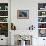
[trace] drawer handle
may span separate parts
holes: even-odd
[[[44,38],[43,40],[45,40]]]
[[[2,38],[1,40],[3,40]]]

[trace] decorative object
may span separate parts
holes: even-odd
[[[46,3],[38,3],[38,10],[45,10],[46,8]]]
[[[46,16],[46,11],[38,11],[38,16]]]
[[[12,23],[11,24],[11,30],[16,30],[16,26]]]
[[[46,22],[46,17],[38,17],[38,21],[41,22]]]
[[[29,27],[29,30],[34,30],[35,27],[32,25]]]
[[[45,12],[42,12],[42,15],[45,15]]]
[[[16,44],[14,45],[19,46],[28,46],[32,45],[32,36],[30,35],[22,35],[16,34],[15,37],[16,40],[15,41]]]
[[[20,19],[29,19],[29,10],[17,10],[17,18]]]
[[[46,29],[39,29],[39,37],[46,37]]]
[[[8,22],[8,19],[7,21],[8,17],[0,17],[0,22]]]
[[[46,23],[38,23],[38,28],[46,28]]]
[[[8,3],[0,3],[0,10],[8,10]]]
[[[5,35],[5,37],[8,37],[8,23],[0,23],[0,35]]]
[[[8,16],[8,11],[0,11],[0,16]]]
[[[0,5],[0,9],[1,11],[1,7]]]
[[[5,10],[8,10],[8,6],[5,6]]]

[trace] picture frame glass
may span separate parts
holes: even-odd
[[[17,10],[17,19],[29,19],[29,10]]]

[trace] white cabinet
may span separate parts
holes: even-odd
[[[38,46],[46,46],[46,3],[38,3]]]
[[[1,0],[3,1],[0,0],[0,41],[0,45],[8,45],[8,2],[5,0]],[[6,2],[5,3],[5,1],[6,1]]]
[[[42,37],[38,38],[38,46],[46,46],[46,38]]]
[[[0,45],[8,45],[8,37],[5,37],[5,35],[0,35]]]
[[[9,41],[8,40],[8,32],[10,28],[10,14],[11,16],[10,9],[10,0],[0,0],[0,45],[8,45]],[[2,37],[2,35],[3,35],[3,36]]]

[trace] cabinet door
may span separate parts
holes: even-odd
[[[40,37],[42,38],[38,38],[38,46],[46,46],[46,38],[42,37],[44,38]]]

